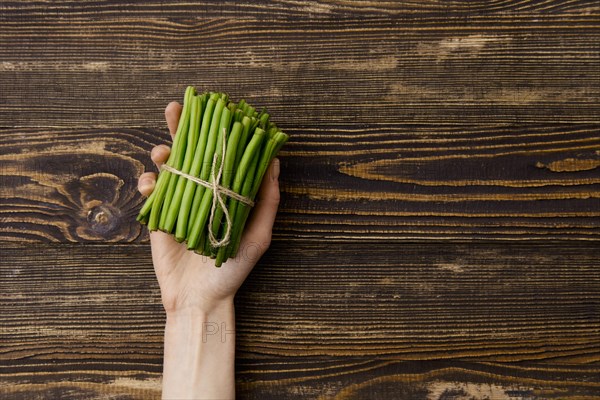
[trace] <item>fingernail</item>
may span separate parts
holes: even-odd
[[[275,158],[273,161],[273,169],[271,178],[274,182],[275,181],[278,179],[280,172],[280,164],[279,159]]]

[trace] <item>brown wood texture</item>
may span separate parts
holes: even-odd
[[[598,240],[600,232],[600,124],[489,126],[415,126],[394,124],[372,129],[342,128],[322,134],[316,129],[290,129],[291,140],[281,154],[282,166],[281,188],[283,197],[275,233],[280,238],[298,237],[416,239],[482,239],[537,240],[560,239]],[[146,169],[154,169],[147,155],[154,144],[171,142],[166,132],[148,129],[106,129],[86,130],[29,128],[3,131],[0,135],[0,183],[4,188],[0,195],[1,239],[9,241],[58,242],[138,242],[148,239],[135,217],[143,200],[137,192],[137,177]]]
[[[423,394],[439,392],[494,393],[507,399],[512,391],[522,391],[520,399],[542,393],[553,399],[597,394],[600,355],[597,319],[600,296],[597,268],[600,258],[594,245],[584,243],[559,246],[540,244],[432,244],[397,242],[341,241],[324,246],[318,241],[298,240],[276,241],[242,288],[236,300],[238,332],[238,387],[242,398],[304,398],[308,397],[365,398],[395,398],[392,393]],[[163,323],[158,286],[154,278],[149,251],[146,245],[98,245],[76,246],[64,245],[8,246],[0,262],[0,300],[3,311],[2,342],[2,389],[8,398],[32,398],[35,393],[77,393],[84,398],[106,394],[125,394],[133,397],[158,396]]]
[[[578,13],[477,15],[451,18],[445,13],[422,16],[374,19],[315,19],[275,15],[268,22],[240,14],[239,18],[195,17],[177,17],[178,13],[157,15],[131,9],[129,14],[114,6],[112,12],[97,10],[99,20],[89,17],[93,10],[60,14],[64,18],[56,19],[50,5],[47,11],[30,12],[8,9],[0,38],[0,84],[5,94],[0,105],[1,127],[61,126],[126,127],[162,124],[165,99],[181,99],[186,84],[229,92],[234,98],[245,97],[255,104],[267,106],[274,116],[279,116],[281,128],[318,128],[324,131],[342,126],[364,127],[385,126],[394,121],[409,123],[520,122],[597,122],[600,96],[598,58],[600,37],[597,16],[591,9]]]
[[[240,399],[600,399],[600,97],[600,6],[597,1],[557,0],[527,1],[425,1],[403,2],[277,0],[269,2],[224,2],[4,1],[0,5],[0,399],[159,399],[164,317],[145,230],[134,219],[143,200],[135,190],[138,175],[153,168],[148,151],[157,143],[169,143],[162,110],[170,100],[181,100],[186,84],[223,91],[266,108],[292,138],[282,151],[282,201],[272,246],[236,297],[237,337],[237,390]]]

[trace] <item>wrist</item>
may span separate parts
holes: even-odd
[[[233,299],[215,302],[203,303],[202,307],[187,307],[167,312],[167,318],[165,330],[165,351],[163,385],[163,398],[167,399],[174,398],[180,399],[191,398],[233,398],[235,393],[234,380],[235,321]]]
[[[235,319],[233,301],[229,302],[219,302],[205,308],[190,307],[167,313],[165,332],[165,347],[180,347],[183,343],[190,352],[187,356],[199,355],[200,349],[202,352],[215,350],[228,352],[233,349],[235,341]]]
[[[176,307],[165,308],[167,317],[167,320],[192,319],[204,318],[210,316],[232,313],[234,309],[233,296],[217,300],[201,300],[197,301],[192,305],[188,305]]]
[[[197,318],[203,315],[212,314],[219,312],[223,312],[226,310],[232,309],[233,305],[234,295],[233,295],[217,299],[210,299],[199,296],[195,296],[191,302],[188,298],[186,301],[172,301],[164,305],[167,318]]]
[[[182,336],[186,336],[190,340],[200,340],[204,344],[221,346],[225,341],[234,341],[235,337],[234,326],[235,321],[233,299],[229,300],[223,300],[173,310],[167,312],[166,327],[166,339],[182,340]]]

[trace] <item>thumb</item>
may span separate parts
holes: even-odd
[[[258,194],[256,203],[245,229],[240,245],[243,249],[244,245],[252,242],[260,244],[262,249],[266,250],[271,241],[272,230],[280,200],[279,180],[280,162],[276,157],[271,163],[264,177]]]

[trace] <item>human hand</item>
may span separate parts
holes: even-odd
[[[153,264],[161,291],[162,301],[167,314],[187,310],[207,310],[217,307],[219,303],[232,301],[234,295],[254,266],[270,245],[273,225],[278,207],[280,196],[278,179],[279,173],[279,159],[274,159],[265,175],[258,194],[255,206],[245,227],[237,256],[228,260],[220,268],[216,268],[212,259],[187,250],[186,244],[177,242],[172,235],[159,231],[150,232]],[[166,107],[165,115],[171,136],[175,135],[182,108],[178,102],[172,102]],[[158,175],[153,172],[145,172],[138,178],[138,189],[142,195],[149,196],[153,190]],[[158,168],[169,158],[170,148],[165,145],[158,145],[151,150],[151,158]]]

